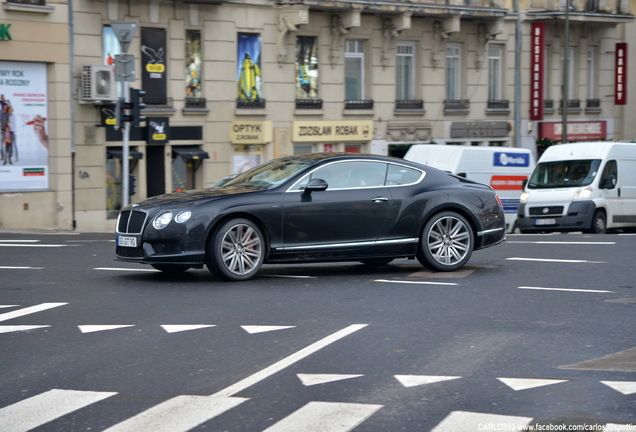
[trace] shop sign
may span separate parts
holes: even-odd
[[[147,119],[148,136],[147,143],[150,144],[167,144],[169,141],[169,117],[151,117]]]
[[[530,88],[531,92],[530,97],[530,120],[542,120],[544,113],[544,91],[543,87],[544,79],[545,31],[545,23],[532,23],[531,30],[531,65]]]
[[[583,121],[578,122],[568,122],[567,127],[567,136],[569,141],[603,140],[607,138],[607,126],[606,121],[593,121],[589,122]],[[545,138],[557,141],[560,141],[562,137],[562,122],[545,122],[540,124],[539,134],[541,138]]]
[[[508,136],[510,130],[510,126],[508,122],[502,121],[482,122],[451,122],[450,138],[472,138],[495,137],[504,137]]]
[[[272,121],[265,121],[261,122],[255,121],[233,121],[230,126],[230,142],[233,144],[265,144],[270,142],[273,140],[272,125]]]
[[[12,40],[12,38],[10,34],[9,29],[11,26],[11,24],[0,24],[0,41],[5,40]]]
[[[627,43],[616,43],[615,64],[615,105],[623,105],[627,104]]]
[[[373,137],[373,121],[295,121],[293,124],[293,131],[292,140],[295,142],[324,142],[365,141],[370,141]]]

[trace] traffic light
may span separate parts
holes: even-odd
[[[135,194],[136,192],[136,176],[131,174],[129,176],[129,196],[131,196]]]
[[[131,88],[130,90],[131,118],[132,126],[139,127],[141,122],[146,120],[145,116],[141,115],[141,110],[145,108],[146,104],[141,101],[146,92],[140,89]]]

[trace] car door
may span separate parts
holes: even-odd
[[[285,251],[320,251],[358,249],[371,246],[375,241],[391,224],[393,211],[390,193],[384,185],[387,167],[386,162],[359,160],[334,162],[321,167],[307,175],[286,192],[283,199],[283,238]],[[328,184],[325,191],[304,192],[304,187],[311,179],[322,179]]]

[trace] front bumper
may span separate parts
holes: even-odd
[[[592,218],[596,209],[596,204],[592,201],[574,201],[568,205],[564,205],[561,214],[550,214],[544,215],[538,210],[542,208],[548,208],[549,206],[534,204],[522,203],[519,207],[517,217],[517,223],[521,233],[550,232],[581,231],[591,228]]]

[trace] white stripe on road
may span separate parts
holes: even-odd
[[[117,394],[113,392],[98,392],[54,389],[0,409],[0,429],[4,432],[25,432],[40,426],[72,412]]]
[[[134,327],[134,325],[80,325],[78,327],[82,333],[89,333],[102,331],[119,329],[121,328]]]
[[[4,321],[23,316],[35,313],[49,309],[61,306],[68,304],[69,303],[42,303],[42,304],[13,311],[2,314],[0,314],[0,321]]]
[[[19,269],[17,270],[26,269],[43,269],[43,267],[35,267],[17,266],[0,266],[0,269]]]
[[[606,263],[602,261],[575,260],[561,259],[552,259],[534,258],[512,257],[510,258],[506,258],[507,260],[520,261],[527,261],[546,262],[569,263]]]
[[[229,397],[195,396],[182,395],[172,398],[141,413],[107,429],[103,432],[138,432],[142,431],[163,432],[169,432],[188,431],[209,420],[231,409],[248,400],[247,398]]]
[[[75,246],[77,245],[57,244],[38,244],[16,243],[0,243],[0,247],[40,247],[47,248],[66,247]]]
[[[292,432],[309,431],[332,432],[345,432],[350,431],[360,424],[382,407],[382,405],[378,405],[351,403],[310,402],[304,406],[285,418],[262,432]]]
[[[244,390],[295,363],[303,359],[325,347],[363,328],[368,324],[354,324],[330,335],[316,342],[254,374],[214,394],[213,396],[220,397],[229,397],[234,395],[239,392]]]
[[[536,290],[556,291],[575,292],[579,292],[600,293],[613,293],[613,291],[603,290],[580,289],[561,288],[539,287],[521,286],[517,289]]]
[[[506,241],[506,243],[519,244],[557,244],[562,245],[566,244],[571,245],[615,245],[617,242],[605,242],[583,241]]]
[[[430,432],[445,432],[468,431],[488,430],[487,427],[506,427],[506,430],[520,430],[529,423],[533,419],[529,417],[511,416],[459,411],[453,411]]]
[[[441,282],[419,281],[414,281],[394,280],[390,280],[380,279],[373,282],[377,282],[386,283],[409,284],[432,285],[455,286],[459,285],[456,283]]]
[[[47,328],[51,326],[49,325],[24,325],[8,326],[0,325],[0,333],[5,333],[21,331],[27,331],[40,328]]]
[[[93,270],[115,271],[125,271],[144,272],[156,272],[160,271],[155,269],[141,268],[115,268],[101,267],[99,268],[94,268]]]
[[[36,243],[40,241],[41,240],[0,240],[0,244],[7,243]]]

